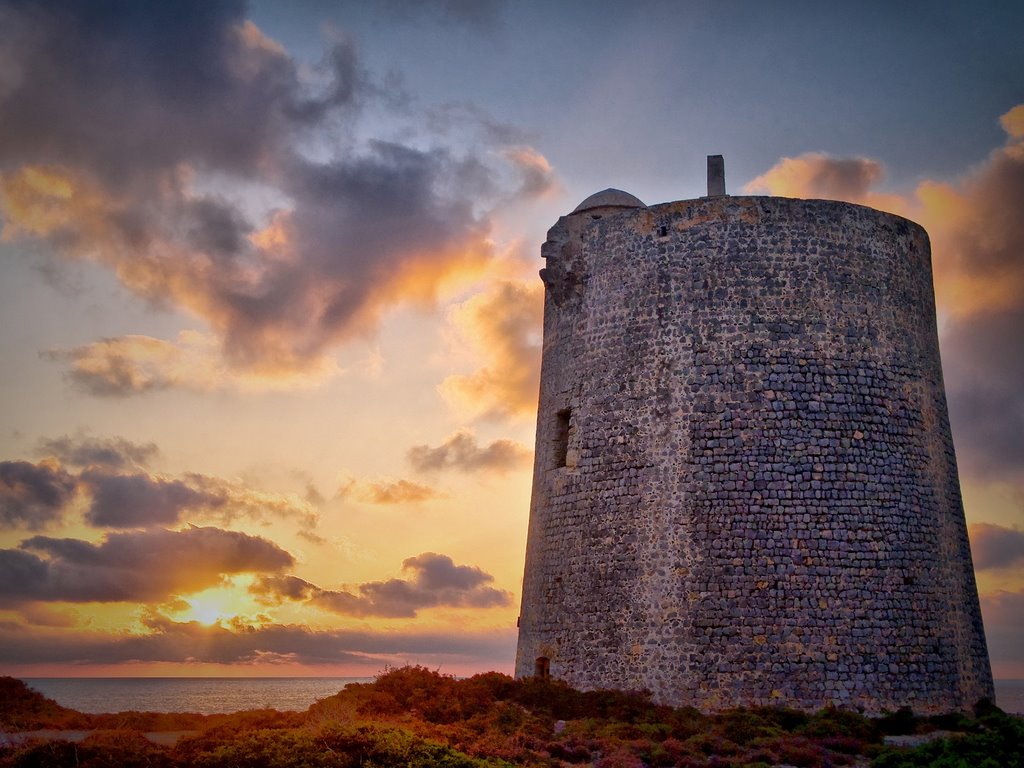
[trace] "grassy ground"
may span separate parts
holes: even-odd
[[[61,707],[11,678],[0,678],[0,729],[13,733],[46,728],[87,730],[91,733],[78,743],[58,739],[0,746],[0,768],[79,766],[83,768],[148,766],[154,768],[243,766],[249,768],[387,768],[391,766],[462,768],[507,766],[633,768],[644,766],[876,766],[880,768],[909,768],[919,766],[1003,768],[1024,768],[1024,719],[1008,716],[993,706],[982,706],[975,717],[916,718],[907,710],[876,720],[833,708],[811,714],[778,708],[737,709],[708,716],[694,709],[653,705],[646,695],[611,691],[579,692],[555,681],[515,680],[494,672],[459,680],[418,666],[386,671],[370,684],[354,684],[300,713],[259,710],[220,715],[127,712],[92,716]],[[913,748],[886,746],[885,735],[947,731],[949,735]],[[190,733],[172,745],[154,743],[142,735],[152,731]]]

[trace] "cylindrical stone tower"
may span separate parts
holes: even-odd
[[[649,689],[658,701],[710,710],[740,705],[786,705],[810,710],[831,703],[872,713],[908,706],[923,714],[965,709],[994,694],[965,524],[940,366],[928,237],[920,225],[861,206],[832,201],[720,196],[648,206],[622,191],[607,190],[588,199],[551,229],[546,243],[544,345],[533,488],[516,675],[552,675],[580,688]]]

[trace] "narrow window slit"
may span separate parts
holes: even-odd
[[[567,408],[556,412],[556,420],[554,442],[554,464],[555,468],[565,467],[567,463],[569,436],[570,429],[571,409]]]

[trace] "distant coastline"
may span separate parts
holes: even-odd
[[[370,682],[370,677],[203,678],[168,677],[148,678],[34,678],[21,678],[31,687],[65,707],[91,714],[114,711],[197,712],[205,714],[225,714],[249,709],[272,708],[282,711],[302,711],[318,700],[334,695],[350,682]],[[1024,715],[1024,680],[996,679],[995,684],[997,705],[1009,713]]]

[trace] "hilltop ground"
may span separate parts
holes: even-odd
[[[554,681],[516,680],[495,672],[459,680],[418,666],[387,670],[372,683],[351,685],[300,713],[257,710],[220,715],[125,712],[92,716],[64,708],[12,678],[0,678],[0,729],[8,735],[0,749],[0,767],[158,768],[244,766],[248,768],[386,768],[392,766],[460,768],[498,768],[502,766],[637,768],[641,766],[798,767],[830,766],[1024,768],[1024,721],[983,703],[973,719],[958,715],[917,719],[906,709],[876,720],[833,708],[810,714],[779,708],[753,708],[706,715],[694,709],[653,705],[645,694],[608,691],[580,692]],[[77,742],[49,736],[20,743],[11,734],[41,730],[82,731]],[[885,743],[885,738],[900,734],[932,734],[933,739],[910,749]]]

